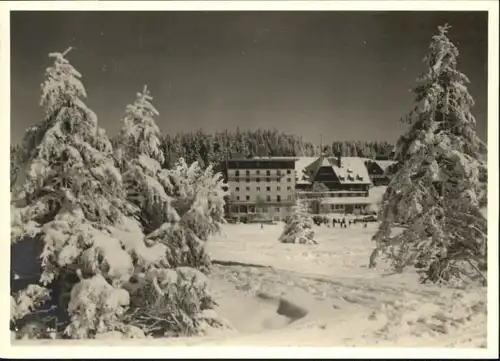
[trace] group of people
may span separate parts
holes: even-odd
[[[363,223],[363,227],[366,228],[367,226],[367,222],[363,220],[356,219],[352,220],[346,220],[345,217],[340,219],[341,218],[332,218],[331,221],[326,217],[322,217],[322,219],[316,219],[315,222],[318,225],[325,224],[330,227],[330,221],[333,227],[335,228],[337,224],[342,228],[346,228],[351,227],[351,225],[359,223]]]
[[[332,226],[336,228],[336,224],[339,224],[341,228],[344,228],[351,227],[351,225],[361,222],[363,223],[363,227],[365,228],[367,227],[367,223],[366,221],[358,220],[359,219],[349,220],[347,222],[345,218],[339,219],[332,218]]]

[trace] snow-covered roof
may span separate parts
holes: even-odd
[[[368,197],[331,197],[327,198],[323,198],[320,203],[327,204],[371,204],[372,202],[370,198]]]
[[[369,176],[368,171],[364,163],[364,159],[357,157],[341,157],[341,167],[338,167],[338,159],[335,157],[329,157],[328,160],[332,167],[335,173],[339,178],[340,182],[344,184],[367,184],[371,183]]]
[[[375,160],[374,162],[379,165],[381,169],[385,172],[388,168],[398,162],[391,160]]]
[[[355,157],[341,157],[341,167],[336,166],[338,161],[337,157],[261,157],[263,158],[255,157],[253,159],[288,160],[295,160],[295,169],[298,180],[298,182],[305,181],[309,181],[304,172],[307,168],[316,168],[319,161],[322,166],[332,167],[335,173],[339,178],[340,182],[344,184],[367,184],[371,183],[367,169],[364,163],[367,158]]]
[[[304,172],[307,166],[308,166],[316,160],[319,159],[316,157],[297,157],[296,159],[295,166],[296,174],[299,181],[303,181],[303,183],[298,183],[301,184],[310,184],[310,181],[309,181],[307,176]]]
[[[297,157],[295,168],[298,174],[302,175],[305,168],[319,158],[317,157]]]

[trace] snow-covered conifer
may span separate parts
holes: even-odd
[[[177,220],[176,212],[171,212],[170,203],[171,199],[158,181],[158,175],[164,162],[164,156],[161,146],[160,131],[154,119],[159,114],[151,102],[153,98],[145,85],[143,92],[137,93],[135,102],[127,106],[125,116],[122,120],[122,127],[116,142],[118,146],[115,152],[115,156],[122,173],[128,200],[138,208],[140,221],[145,233],[149,233],[155,230],[167,220],[173,222]]]
[[[219,231],[221,226],[225,222],[224,213],[225,197],[227,193],[224,189],[224,183],[222,174],[214,172],[212,164],[203,170],[196,161],[189,165],[181,157],[172,169],[165,169],[161,171],[159,178],[167,193],[172,199],[172,205],[180,220],[175,223],[166,223],[156,231],[149,235],[150,239],[163,239],[168,240],[167,246],[169,250],[168,258],[170,265],[175,267],[186,266],[193,267],[204,273],[208,273],[211,262],[205,250],[205,244],[211,235]]]
[[[400,163],[384,195],[379,217],[381,221],[378,232],[373,237],[377,244],[375,253],[380,252],[389,257],[395,267],[400,270],[412,264],[418,267],[422,280],[436,282],[464,277],[484,279],[482,270],[486,268],[487,221],[480,211],[486,200],[485,186],[480,181],[480,175],[485,173],[485,164],[486,145],[476,136],[476,122],[470,110],[474,102],[467,89],[468,78],[457,70],[458,49],[447,36],[449,25],[439,26],[439,33],[433,36],[425,62],[427,69],[419,79],[420,83],[414,90],[416,106],[403,120],[410,122],[410,129],[397,141],[396,158]]]
[[[298,202],[293,208],[292,214],[287,220],[285,224],[284,229],[279,239],[280,242],[285,243],[315,244],[317,244],[314,238],[315,233],[312,228],[313,224],[311,216],[307,210],[307,208],[302,202]]]
[[[117,229],[126,230],[133,221],[128,215],[134,211],[126,201],[120,172],[114,165],[111,145],[104,131],[98,127],[96,115],[82,102],[86,95],[79,72],[66,59],[67,52],[48,54],[55,62],[46,71],[42,89],[41,104],[45,110],[45,117],[42,122],[28,129],[23,144],[26,160],[21,168],[12,192],[12,206],[15,210],[12,219],[12,242],[22,241],[42,244],[40,287],[36,288],[36,295],[46,295],[43,289],[52,290],[51,298],[56,307],[67,316],[63,320],[65,334],[71,338],[93,337],[102,332],[115,331],[125,332],[129,328],[120,320],[128,301],[128,295],[123,286],[135,272],[137,264],[160,262],[163,251],[146,246],[142,237],[136,237],[133,242],[113,236],[113,231]],[[14,304],[18,316],[21,296],[25,305],[35,289],[32,284],[26,291],[17,294]],[[39,297],[33,297],[31,304],[38,306]],[[25,263],[38,261],[35,259],[22,259]],[[14,254],[13,263],[20,262]]]
[[[120,134],[117,140],[116,158],[121,167],[126,188],[128,201],[137,207],[140,224],[146,235],[146,242],[162,246],[160,262],[137,271],[133,282],[127,283],[127,288],[130,292],[130,306],[125,316],[129,324],[137,326],[147,334],[160,336],[167,335],[188,335],[199,334],[208,326],[222,326],[226,324],[211,311],[215,303],[207,289],[206,277],[202,272],[207,271],[210,262],[204,248],[205,242],[210,234],[219,229],[217,221],[222,221],[222,214],[217,213],[218,198],[214,197],[219,185],[217,176],[213,175],[210,168],[202,172],[196,163],[189,167],[181,161],[173,170],[161,170],[164,158],[160,143],[160,132],[153,118],[159,114],[151,103],[153,99],[145,86],[143,93],[138,93],[135,103],[127,107]]]

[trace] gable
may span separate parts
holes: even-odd
[[[315,183],[316,182],[339,182],[339,180],[332,167],[333,166],[321,166],[318,170],[314,178]]]

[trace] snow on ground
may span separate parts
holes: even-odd
[[[318,245],[301,246],[294,244],[284,244],[277,241],[283,229],[283,223],[276,225],[266,225],[261,229],[260,224],[238,225],[228,224],[224,229],[224,234],[213,238],[208,244],[208,250],[214,260],[219,261],[233,262],[271,266],[278,269],[292,271],[304,274],[326,275],[331,276],[348,274],[352,276],[367,277],[376,277],[376,273],[366,271],[370,254],[373,248],[370,239],[375,230],[376,223],[369,223],[366,229],[360,224],[351,226],[351,228],[342,229],[337,226],[331,228],[324,226],[314,228]]]
[[[220,305],[218,313],[229,320],[241,335],[229,338],[206,341],[223,345],[252,345],[353,346],[458,347],[486,347],[486,289],[479,288],[455,289],[419,284],[416,275],[412,271],[402,274],[392,274],[385,270],[373,270],[366,267],[373,246],[370,240],[377,224],[373,223],[364,228],[360,225],[354,225],[347,229],[320,227],[315,227],[319,244],[312,246],[278,243],[277,239],[284,225],[265,226],[262,231],[259,225],[226,225],[225,234],[216,238],[209,243],[209,250],[214,260],[224,265],[216,266],[212,275],[212,287],[216,299],[224,300]],[[262,294],[273,297],[279,300],[274,306],[276,311],[280,303],[287,302],[306,311],[304,317],[294,320],[279,320],[261,299]],[[248,329],[247,322],[253,323],[252,330]],[[231,304],[231,312],[227,312],[227,304]],[[260,328],[254,324],[261,318]]]
[[[486,347],[486,288],[453,289],[419,284],[415,273],[393,274],[384,269],[374,270],[367,267],[369,256],[373,248],[371,237],[376,228],[376,223],[368,224],[367,228],[357,224],[345,229],[322,226],[314,228],[319,245],[282,244],[277,241],[283,227],[281,223],[276,225],[265,225],[262,230],[259,224],[224,225],[224,234],[211,239],[207,247],[215,263],[210,282],[212,293],[218,303],[217,313],[229,321],[237,331],[214,332],[206,337],[160,339],[149,340],[146,344],[167,346],[304,346],[327,347],[369,346],[436,347]],[[21,342],[56,345],[62,341],[38,341]],[[92,344],[110,344],[110,340],[96,341]],[[126,341],[128,345],[133,345],[133,341]]]

